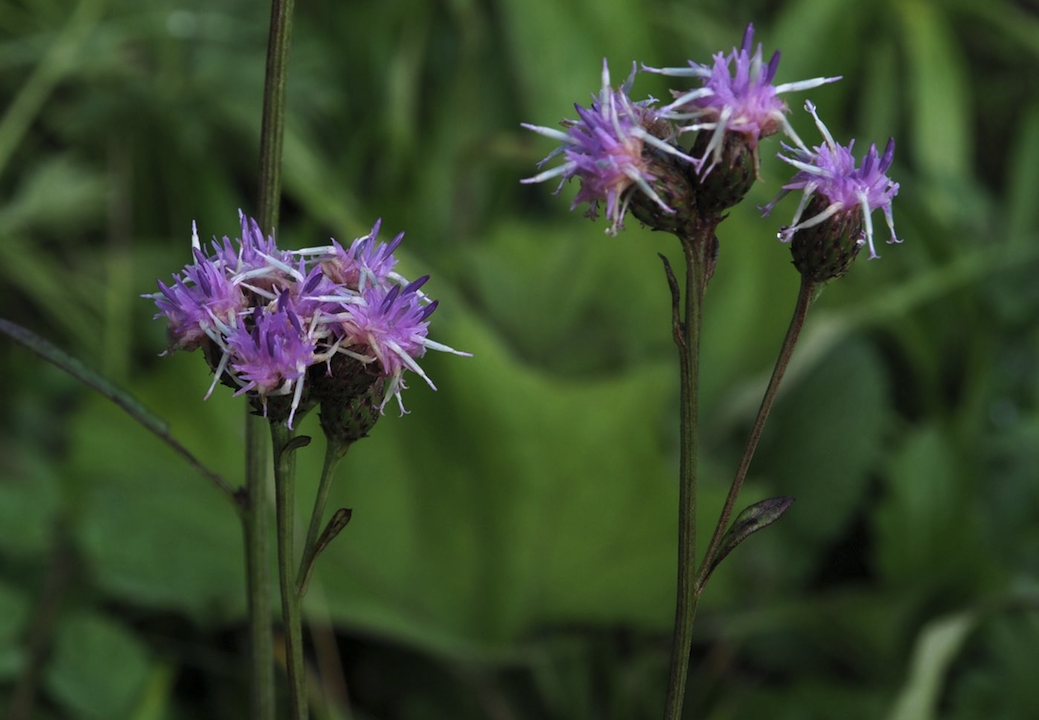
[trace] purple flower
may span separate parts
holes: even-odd
[[[757,160],[756,148],[760,139],[774,134],[782,129],[796,140],[796,135],[786,119],[787,105],[778,95],[788,92],[805,90],[836,81],[839,77],[823,77],[778,85],[773,84],[780,57],[779,50],[774,53],[767,66],[763,65],[761,43],[751,55],[754,25],[747,25],[741,49],[734,48],[727,56],[720,52],[714,55],[712,66],[689,61],[689,68],[643,68],[648,71],[671,76],[689,76],[702,79],[702,87],[687,92],[673,91],[676,99],[660,111],[663,118],[675,120],[694,120],[693,124],[679,129],[683,131],[710,131],[711,135],[703,156],[697,160],[698,168],[705,177],[721,159],[725,132],[742,134]]]
[[[267,397],[274,395],[292,395],[291,410],[287,422],[290,428],[301,398],[306,370],[315,360],[316,343],[308,336],[297,315],[288,308],[286,302],[279,300],[274,311],[257,306],[253,311],[250,324],[238,326],[227,338],[227,349],[236,380],[241,386],[235,395],[254,392],[266,409]]]
[[[255,219],[249,217],[240,211],[241,237],[236,239],[237,249],[233,247],[231,240],[226,236],[219,242],[213,239],[214,260],[222,266],[235,283],[272,301],[285,289],[301,278],[292,253],[278,249],[273,235],[265,236]],[[193,245],[199,247],[198,238],[193,226]]]
[[[775,199],[763,208],[763,214],[767,215],[781,198],[792,190],[801,190],[803,194],[791,225],[781,230],[780,241],[789,242],[797,232],[852,213],[861,213],[862,235],[858,240],[858,244],[868,243],[871,259],[879,257],[874,247],[872,216],[873,211],[879,209],[883,211],[890,233],[889,243],[901,242],[895,234],[891,204],[900,186],[885,175],[892,163],[894,151],[894,140],[890,139],[883,154],[879,154],[875,144],[871,145],[861,164],[857,165],[853,153],[854,140],[845,147],[836,143],[826,127],[819,118],[814,105],[808,101],[804,107],[812,115],[825,143],[810,150],[802,144],[795,148],[784,145],[790,156],[779,154],[780,158],[798,169],[790,183],[786,184]],[[825,201],[825,207],[821,211],[805,220],[800,219],[813,197]]]
[[[411,370],[423,378],[432,389],[436,387],[417,362],[429,348],[462,356],[469,355],[428,339],[428,319],[437,307],[437,301],[428,302],[419,289],[428,279],[427,275],[404,286],[396,285],[389,289],[375,285],[367,287],[362,294],[364,303],[347,305],[344,312],[335,317],[334,333],[339,339],[340,351],[365,363],[378,363],[381,375],[388,380],[380,412],[391,395],[396,397],[402,413],[406,412],[399,393],[407,387],[403,378],[404,369]]]
[[[202,347],[215,376],[207,397],[221,379],[262,406],[266,415],[270,398],[281,398],[271,410],[272,422],[286,419],[290,428],[296,413],[320,401],[338,407],[355,399],[348,391],[367,391],[376,375],[383,379],[380,397],[401,396],[404,370],[413,370],[433,386],[416,361],[428,348],[457,352],[428,339],[428,318],[436,306],[420,290],[427,277],[410,284],[395,272],[395,252],[403,233],[387,244],[376,241],[381,222],[376,222],[371,232],[345,248],[334,240],[332,245],[296,251],[279,250],[272,236],[264,236],[256,222],[240,213],[242,236],[235,246],[229,238],[212,242],[212,256],[205,255],[193,224],[192,243],[194,259],[169,286],[159,281],[159,292],[148,295],[167,319],[172,350]],[[319,364],[342,369],[342,377],[307,372]],[[307,392],[312,380],[332,393]],[[331,362],[340,353],[351,362]],[[378,366],[378,373],[368,373],[364,365]],[[330,418],[343,408],[327,407]]]
[[[588,217],[596,218],[598,204],[604,201],[610,225],[606,233],[613,234],[623,227],[622,221],[634,192],[641,191],[667,213],[674,212],[650,185],[657,179],[651,156],[644,152],[647,145],[688,161],[692,159],[652,132],[658,132],[661,125],[658,113],[649,106],[656,102],[653,98],[637,103],[628,96],[637,71],[634,62],[630,76],[618,90],[611,88],[608,66],[604,58],[601,91],[588,110],[575,103],[579,120],[564,120],[565,131],[527,124],[521,126],[564,143],[538,164],[539,168],[560,154],[566,159],[564,163],[530,178],[524,179],[522,183],[534,183],[560,176],[559,193],[564,182],[576,176],[581,180],[581,188],[573,200],[571,210],[584,201],[589,204]],[[670,125],[663,123],[669,135]]]
[[[247,308],[246,300],[241,291],[226,275],[218,265],[204,255],[200,249],[194,248],[195,263],[183,268],[183,277],[175,276],[172,287],[157,281],[160,292],[151,296],[161,312],[154,317],[166,316],[168,323],[168,334],[171,349],[192,350],[198,347],[207,336],[211,337],[235,325],[237,314]]]
[[[381,218],[375,222],[370,233],[353,241],[347,250],[335,240],[332,241],[332,256],[322,262],[325,274],[332,280],[342,285],[360,292],[370,284],[383,284],[394,275],[393,270],[397,262],[393,254],[403,238],[404,233],[400,233],[388,244],[376,241],[381,224]]]

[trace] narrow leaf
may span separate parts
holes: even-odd
[[[741,512],[734,521],[722,539],[717,552],[711,561],[706,573],[700,583],[698,590],[701,590],[714,570],[729,553],[748,537],[778,520],[784,514],[794,501],[794,497],[784,496],[763,500],[748,507]]]
[[[40,357],[92,388],[124,410],[131,417],[166,443],[198,471],[213,481],[216,486],[237,503],[236,493],[221,476],[205,466],[170,434],[167,423],[144,407],[130,394],[115,386],[95,371],[47,341],[15,323],[0,318],[0,331],[7,335]]]
[[[352,516],[352,509],[346,508],[340,508],[332,516],[318,540],[311,555],[303,559],[304,570],[297,594],[302,598],[306,593],[311,575],[317,558],[321,553],[348,524]]]

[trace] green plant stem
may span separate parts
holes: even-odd
[[[263,419],[253,416],[247,407],[246,414],[246,476],[243,524],[246,545],[247,587],[251,645],[251,716],[257,720],[274,720],[274,659],[270,625],[271,612],[268,543],[269,528],[268,521],[270,502],[264,484],[267,473],[267,449],[264,440]],[[260,227],[272,232],[278,222],[281,192],[281,169],[286,79],[294,0],[273,0],[268,45],[260,143],[258,212]]]
[[[731,485],[718,521],[698,572],[695,592],[698,596],[702,591],[720,543],[729,524],[735,505],[766,422],[811,305],[822,291],[823,286],[803,279],[794,312],[751,431],[741,460]]]
[[[259,223],[264,230],[270,231],[277,227],[281,194],[281,178],[282,150],[285,120],[285,92],[294,0],[273,0],[268,45],[260,143],[259,198]]]
[[[707,280],[706,253],[713,239],[713,227],[693,237],[681,237],[686,263],[685,319],[680,318],[676,287],[668,268],[674,299],[674,331],[679,353],[681,384],[680,413],[680,480],[676,609],[668,688],[665,703],[664,720],[678,720],[681,715],[687,678],[697,597],[694,591],[698,441],[699,353],[702,302]]]
[[[301,561],[296,580],[297,593],[302,597],[305,581],[310,566],[315,560],[318,539],[329,489],[336,470],[340,462],[346,455],[351,445],[338,443],[329,438],[326,448],[324,463],[305,542]]]
[[[293,432],[281,423],[273,421],[270,425],[273,445],[275,483],[277,551],[283,622],[283,630],[286,646],[286,663],[293,720],[306,720],[308,713],[306,691],[300,601],[295,588],[294,534],[295,450],[298,445],[293,442]]]
[[[250,630],[251,717],[261,720],[274,720],[275,716],[273,643],[270,624],[271,616],[269,549],[269,514],[270,502],[265,484],[267,473],[267,449],[263,431],[265,420],[249,413],[247,405],[246,426],[246,480],[242,517],[246,557],[248,614]]]

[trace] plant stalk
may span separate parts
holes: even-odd
[[[696,595],[701,593],[715,555],[729,523],[738,497],[769,414],[810,308],[823,289],[822,285],[803,278],[794,312],[775,365],[752,428],[741,460],[731,485],[720,515],[697,575]]]
[[[316,559],[317,544],[329,490],[337,468],[340,462],[346,455],[351,445],[338,443],[329,438],[326,447],[323,467],[313,510],[311,516],[298,573],[296,579],[297,592],[302,596],[305,582],[310,567]]]
[[[248,619],[250,628],[251,717],[261,720],[275,720],[273,639],[271,633],[271,615],[269,547],[269,515],[270,501],[265,483],[268,454],[262,426],[265,421],[251,414],[247,404],[246,425],[246,480],[242,517],[246,558]]]
[[[251,646],[251,717],[257,720],[274,720],[274,656],[271,632],[271,610],[268,542],[270,502],[265,486],[268,452],[265,440],[264,419],[255,417],[247,406],[245,427],[246,441],[246,499],[243,517],[247,559],[247,588]],[[260,142],[258,222],[265,231],[272,232],[278,225],[281,190],[281,170],[286,78],[294,0],[273,0],[268,44]]]
[[[263,230],[269,232],[274,230],[278,224],[281,193],[281,177],[282,153],[285,119],[285,92],[294,0],[272,0],[271,18],[266,66],[260,146],[259,195],[259,222]]]
[[[681,237],[686,263],[685,314],[680,317],[677,289],[668,270],[672,285],[675,339],[679,355],[681,389],[680,408],[680,477],[677,586],[675,618],[668,687],[665,703],[664,720],[680,720],[688,672],[693,625],[698,597],[694,591],[697,489],[699,374],[699,350],[703,297],[707,281],[706,255],[713,240],[713,228],[701,228],[698,234],[688,237]]]
[[[294,537],[295,449],[299,446],[293,443],[293,432],[280,422],[270,423],[273,446],[275,481],[277,551],[283,624],[286,649],[285,653],[290,696],[291,716],[294,720],[306,720],[308,714],[300,603],[295,587],[296,567],[294,557]]]

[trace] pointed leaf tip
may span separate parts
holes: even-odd
[[[795,499],[789,496],[781,496],[760,501],[747,507],[739,514],[723,537],[719,545],[718,550],[711,562],[700,584],[701,591],[707,580],[724,558],[742,542],[753,534],[777,521],[791,506]]]

